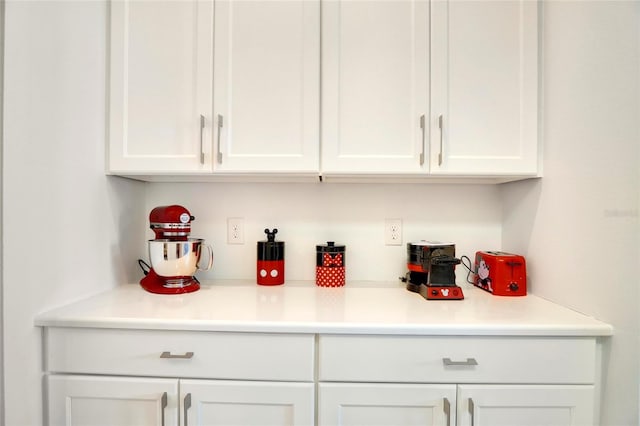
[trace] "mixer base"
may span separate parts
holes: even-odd
[[[180,294],[194,292],[200,289],[200,285],[198,281],[195,277],[184,277],[168,279],[159,276],[152,270],[139,282],[143,289],[149,292],[159,294]]]

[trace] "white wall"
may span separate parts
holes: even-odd
[[[615,328],[614,336],[607,344],[605,353],[603,426],[638,425],[640,340],[640,303],[638,269],[640,257],[639,193],[640,175],[640,2],[557,2],[545,3],[544,20],[543,111],[544,179],[504,185],[504,206],[503,249],[526,253],[532,292],[613,324]]]
[[[498,187],[494,185],[396,185],[311,183],[303,184],[237,184],[150,184],[147,190],[147,210],[159,205],[176,203],[186,206],[196,218],[192,225],[192,236],[206,239],[213,246],[215,265],[211,272],[202,275],[204,279],[225,278],[246,278],[255,280],[256,268],[256,241],[265,239],[264,228],[278,228],[277,240],[285,241],[285,278],[293,280],[315,280],[315,257],[316,245],[332,241],[346,245],[347,267],[347,280],[395,280],[406,272],[406,242],[417,241],[424,239],[455,242],[458,255],[466,254],[472,257],[478,249],[499,249],[501,242],[501,206]],[[384,246],[384,218],[401,218],[403,222],[403,246]],[[243,217],[245,224],[245,245],[227,245],[226,220],[230,217]],[[458,276],[463,282],[466,276],[461,268]],[[153,234],[148,230],[147,237],[152,238]]]
[[[6,425],[41,425],[41,357],[40,330],[33,326],[34,315],[41,311],[133,279],[137,272],[135,263],[136,249],[129,249],[128,239],[144,239],[144,219],[140,223],[144,185],[117,178],[107,178],[103,173],[106,105],[106,35],[107,7],[105,2],[54,2],[8,1],[6,5],[3,176],[3,226],[4,232],[3,285],[4,354]]]

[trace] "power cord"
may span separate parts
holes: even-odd
[[[468,256],[464,255],[460,257],[461,263],[468,271],[467,278],[466,276],[466,281],[471,284],[475,284],[474,282],[469,279],[469,278],[472,272],[475,276],[476,272],[473,268],[471,260]],[[467,264],[466,262],[465,264],[465,260],[469,263]]]

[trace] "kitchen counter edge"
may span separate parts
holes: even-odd
[[[34,318],[34,325],[40,327],[77,327],[86,328],[255,333],[342,334],[406,335],[421,336],[547,336],[570,337],[604,337],[613,335],[614,328],[606,323],[533,295],[528,295],[522,298],[508,298],[491,295],[472,286],[464,286],[466,301],[424,301],[416,294],[402,289],[396,284],[377,282],[350,283],[349,291],[362,293],[375,298],[377,293],[384,292],[381,297],[397,296],[404,306],[389,306],[390,312],[377,318],[367,315],[359,320],[358,314],[337,316],[330,313],[326,319],[317,317],[323,315],[289,315],[285,318],[274,315],[257,316],[253,313],[227,318],[204,318],[197,312],[182,317],[155,315],[146,315],[133,307],[114,310],[119,298],[136,296],[147,303],[151,300],[165,300],[174,296],[150,295],[134,284],[127,284],[82,300],[41,313]],[[203,284],[203,291],[180,296],[185,299],[196,300],[208,297],[206,290],[211,288],[240,289],[252,297],[284,298],[294,292],[303,294],[312,299],[333,292],[329,305],[344,303],[339,298],[344,296],[345,289],[319,289],[307,282],[293,282],[289,286],[265,287],[230,281]],[[530,307],[546,318],[532,318],[528,320],[510,321],[508,317],[480,318],[476,321],[471,313],[461,320],[454,310],[474,309],[475,304],[493,303],[509,307],[513,304]],[[403,309],[414,310],[419,305],[441,309],[446,313],[453,308],[451,316],[418,317],[415,321]],[[341,307],[348,310],[352,307],[347,303]],[[363,306],[353,306],[355,312]],[[319,306],[317,301],[312,301],[315,307]],[[195,310],[203,308],[196,305]]]

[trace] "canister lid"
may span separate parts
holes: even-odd
[[[345,245],[335,245],[334,241],[330,241],[325,245],[316,245],[316,267],[344,268],[346,262]]]
[[[325,253],[337,253],[344,252],[346,247],[345,245],[337,245],[332,241],[328,241],[326,245],[316,245],[316,249],[318,252]]]
[[[284,260],[284,253],[285,245],[284,241],[275,241],[275,236],[279,230],[275,229],[271,232],[269,229],[265,229],[265,233],[267,236],[267,241],[257,241],[257,256],[258,260],[270,261],[273,260]]]

